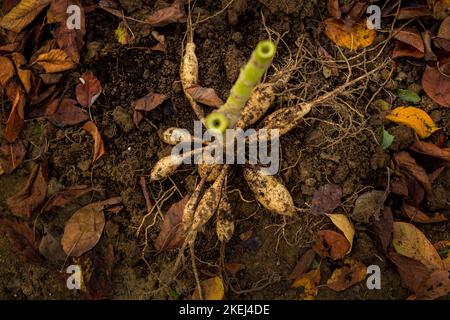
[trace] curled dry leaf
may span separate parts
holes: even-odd
[[[340,7],[339,4],[339,0],[328,0],[327,3],[327,9],[329,13],[332,17],[336,19],[340,19],[342,14],[341,13]]]
[[[311,213],[315,215],[320,215],[332,213],[341,203],[342,194],[342,190],[338,185],[334,184],[327,184],[320,187],[314,192],[312,200],[311,209]]]
[[[318,289],[317,286],[320,282],[321,277],[320,276],[320,268],[317,268],[301,275],[300,277],[295,280],[291,286],[291,288],[303,288],[303,292],[300,294],[299,298],[303,300],[314,300],[318,293]]]
[[[12,109],[8,118],[5,129],[4,136],[7,141],[11,143],[17,139],[24,125],[24,111],[26,100],[25,94],[22,89],[18,89],[12,105]]]
[[[94,139],[93,156],[93,163],[94,163],[101,157],[105,154],[105,150],[102,137],[96,125],[92,121],[88,121],[83,125],[83,129],[87,131],[92,137]]]
[[[403,255],[399,254],[392,250],[389,250],[388,256],[392,262],[396,265],[402,281],[405,286],[409,289],[414,292],[418,291],[421,285],[429,276],[429,272],[424,264],[416,260]]]
[[[145,22],[153,26],[164,26],[168,24],[173,23],[184,22],[186,17],[183,0],[174,0],[171,6],[158,10],[150,15],[145,19]]]
[[[10,59],[6,57],[2,56],[0,56],[0,83],[3,88],[5,88],[8,82],[15,74],[14,66]]]
[[[47,200],[47,201],[43,207],[42,212],[47,212],[51,211],[55,207],[63,206],[68,203],[78,198],[91,191],[98,190],[95,188],[90,186],[84,185],[79,186],[74,186],[63,189],[54,194],[51,198]]]
[[[208,106],[217,108],[223,105],[224,103],[222,99],[218,96],[214,89],[210,88],[205,88],[197,85],[186,89],[187,94],[188,94],[196,101],[200,103],[204,104]]]
[[[91,71],[86,71],[80,79],[81,83],[77,85],[76,90],[76,97],[81,106],[85,108],[90,108],[94,103],[101,93],[102,89],[100,81],[97,79]]]
[[[31,70],[26,70],[22,69],[22,65],[26,65],[27,61],[25,57],[21,54],[16,52],[11,56],[14,63],[16,67],[17,73],[20,80],[21,81],[26,92],[29,93],[31,89],[31,82],[32,74]]]
[[[35,238],[33,229],[23,222],[1,218],[0,221],[0,229],[8,238],[13,247],[20,253],[25,261],[39,265],[41,265],[45,262],[43,256],[39,253],[38,249],[39,245],[39,241]]]
[[[434,40],[435,44],[436,44],[441,48],[447,51],[450,51],[450,16],[449,16],[442,22],[438,31],[437,37]]]
[[[21,0],[18,4],[1,19],[0,23],[0,27],[18,33],[20,32],[37,17],[42,10],[52,1],[50,0]]]
[[[445,76],[440,72],[438,68],[427,65],[423,74],[422,79],[422,86],[425,92],[433,101],[442,106],[446,107],[450,107],[450,78]]]
[[[378,242],[381,246],[384,252],[386,252],[390,244],[392,239],[393,227],[393,216],[392,211],[390,207],[385,207],[383,215],[380,219],[372,221],[371,229],[375,236]]]
[[[404,215],[408,217],[414,222],[427,224],[428,223],[437,223],[447,221],[447,219],[444,215],[440,213],[436,213],[432,216],[431,217],[426,214],[419,209],[413,206],[404,203],[402,211]]]
[[[300,278],[302,274],[303,274],[309,270],[310,266],[313,261],[315,257],[315,253],[313,249],[308,249],[301,257],[299,260],[291,273],[288,278],[291,279],[296,279]]]
[[[160,34],[156,31],[152,31],[152,36],[158,43],[154,46],[150,48],[151,50],[156,51],[166,52],[166,43],[165,36],[161,34]]]
[[[20,217],[29,218],[35,209],[36,209],[44,202],[47,192],[47,187],[48,175],[46,163],[44,161],[40,164],[35,166],[23,188],[15,195],[7,198],[7,205],[13,214]]]
[[[399,168],[405,170],[409,174],[413,176],[417,181],[419,181],[424,188],[427,192],[431,192],[431,184],[428,176],[424,168],[418,165],[415,160],[411,157],[409,153],[405,151],[394,154],[394,159]]]
[[[345,260],[343,267],[335,270],[330,278],[327,282],[327,286],[331,289],[335,291],[342,291],[362,281],[366,278],[367,272],[367,267],[362,263],[356,260],[350,258]]]
[[[379,218],[381,211],[384,207],[384,203],[386,199],[386,195],[384,191],[377,190],[373,190],[363,194],[359,196],[355,202],[353,210],[351,216],[353,220],[362,223],[369,223],[372,218],[376,220]]]
[[[171,249],[180,247],[183,243],[184,237],[183,231],[181,225],[184,208],[189,199],[188,195],[181,200],[172,205],[169,209],[165,215],[163,223],[159,234],[157,238],[154,243],[156,250],[161,251],[167,249]]]
[[[93,248],[97,244],[101,237],[105,224],[105,219],[103,211],[106,206],[113,205],[121,202],[121,198],[111,198],[106,200],[89,204],[76,211],[67,222],[65,226],[63,235],[61,239],[61,244],[64,251],[68,256],[73,256],[78,257]]]
[[[376,35],[376,30],[368,29],[367,26],[366,19],[364,19],[354,25],[351,29],[351,31],[346,31],[345,25],[340,21],[333,18],[329,18],[324,21],[325,27],[324,33],[337,45],[351,50],[355,50],[368,47],[374,42]]]
[[[450,148],[440,148],[436,145],[432,143],[418,140],[416,140],[409,148],[415,152],[417,152],[423,154],[446,161],[450,162]]]
[[[404,28],[406,29],[399,30],[393,37],[398,40],[392,54],[392,58],[405,57],[409,57],[420,58],[424,57],[425,47],[421,36],[416,30],[410,29]]]
[[[398,107],[391,111],[386,117],[387,120],[410,127],[415,131],[420,138],[426,138],[439,129],[436,125],[432,119],[426,112],[421,109],[414,107],[410,106],[408,107]]]
[[[433,12],[429,9],[427,5],[418,5],[413,7],[404,7],[399,10],[397,17],[398,20],[411,19],[413,19],[421,17],[431,16]]]
[[[425,265],[428,271],[443,269],[443,264],[439,255],[434,247],[420,230],[413,225],[405,222],[394,222],[393,227],[393,238],[392,243],[394,248],[397,253],[416,260]]]
[[[152,93],[140,99],[136,100],[133,104],[134,109],[140,111],[150,111],[161,105],[164,101],[168,98],[167,95],[158,93]]]
[[[321,257],[330,257],[334,260],[340,259],[344,257],[350,248],[350,244],[346,238],[341,234],[335,231],[331,230],[321,230],[317,232],[318,238],[313,246],[313,250]]]
[[[353,240],[355,234],[355,230],[353,225],[350,220],[346,215],[342,214],[328,214],[327,216],[329,217],[335,226],[341,230],[350,244],[350,247],[348,253],[350,252],[352,248]]]
[[[4,142],[0,147],[0,176],[4,174],[9,174],[14,171],[17,167],[21,165],[25,157],[26,151],[27,142],[23,140],[17,139],[11,144]]]
[[[63,50],[59,49],[53,49],[49,51],[41,54],[31,63],[36,64],[44,69],[46,73],[56,73],[64,71],[69,70],[75,67],[75,63],[71,61],[67,54]]]
[[[211,278],[201,281],[200,285],[202,290],[203,298],[205,300],[222,300],[225,292],[224,287],[223,281],[220,277],[216,276],[216,277]],[[199,291],[198,293],[198,288],[196,288],[192,296],[192,300],[199,300],[200,298]]]

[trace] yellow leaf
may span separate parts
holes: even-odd
[[[355,230],[353,225],[347,216],[343,214],[328,214],[327,216],[329,217],[335,226],[341,230],[350,244],[350,247],[347,253],[347,254],[351,251]]]
[[[392,243],[396,252],[402,255],[418,261],[425,265],[429,271],[433,271],[437,269],[443,269],[443,263],[434,246],[429,241],[422,232],[413,225],[405,222],[393,222],[393,236]]]
[[[0,23],[0,27],[18,33],[24,29],[27,25],[33,21],[36,17],[52,0],[22,0],[7,14],[1,19]]]
[[[327,282],[327,286],[331,289],[335,291],[342,291],[364,280],[367,274],[367,269],[365,265],[358,261],[350,258],[344,261],[345,265],[341,268],[335,270],[330,278]]]
[[[367,27],[366,19],[363,19],[357,23],[352,27],[350,31],[347,31],[343,23],[338,20],[333,18],[329,18],[324,21],[325,27],[324,33],[337,45],[351,50],[356,50],[362,48],[368,47],[374,42],[376,35],[376,31]]]
[[[128,44],[132,42],[133,38],[128,29],[124,24],[125,23],[120,23],[118,27],[115,31],[115,34],[116,38],[120,44],[124,45]]]
[[[414,107],[398,107],[393,110],[386,117],[387,120],[410,127],[415,131],[420,138],[426,138],[439,129],[427,113],[421,109]]]
[[[304,274],[299,278],[296,279],[291,286],[291,288],[303,288],[303,292],[300,295],[300,299],[305,300],[314,300],[318,293],[318,290],[316,286],[320,283],[320,269],[318,268],[308,272]]]
[[[53,49],[48,52],[40,54],[34,62],[44,68],[46,73],[57,73],[71,69],[76,66],[70,59],[64,51],[60,49]]]
[[[205,280],[200,283],[202,289],[203,299],[206,300],[222,300],[224,296],[224,287],[222,279],[220,277],[216,276],[217,277],[210,278]],[[199,300],[199,296],[198,289],[196,288],[193,294],[192,299],[195,300]]]

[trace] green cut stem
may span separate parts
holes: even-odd
[[[218,109],[207,116],[206,121],[206,125],[208,129],[216,130],[223,133],[227,128],[231,128],[235,126],[241,114],[241,111],[249,99],[254,88],[261,80],[264,74],[271,64],[276,51],[276,46],[271,40],[266,40],[258,43],[257,47],[253,52],[250,59],[246,65],[241,69],[240,74],[236,82],[233,86],[226,102]]]

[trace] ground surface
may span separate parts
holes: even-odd
[[[159,140],[158,130],[172,126],[191,128],[194,116],[179,84],[179,65],[186,24],[178,23],[156,29],[166,36],[167,53],[148,50],[156,43],[149,35],[152,28],[130,21],[130,26],[139,38],[138,42],[125,46],[118,44],[113,34],[119,19],[101,11],[87,15],[88,24],[86,38],[87,47],[97,47],[93,58],[84,47],[82,62],[76,70],[67,74],[68,96],[73,96],[78,77],[86,70],[92,70],[103,86],[103,94],[98,98],[93,116],[103,136],[107,153],[90,169],[92,140],[79,126],[58,128],[44,120],[30,121],[23,135],[37,145],[46,140],[50,171],[49,193],[71,185],[101,185],[105,191],[81,197],[58,211],[48,223],[55,233],[61,233],[65,222],[74,210],[94,200],[119,196],[123,198],[124,209],[117,213],[107,213],[105,233],[94,251],[101,252],[111,244],[115,250],[108,298],[177,299],[190,297],[195,284],[189,259],[170,291],[157,290],[166,271],[173,263],[178,250],[157,253],[152,244],[159,231],[160,220],[149,231],[149,245],[144,254],[149,266],[142,260],[143,236],[136,238],[136,229],[147,210],[139,183],[140,176],[148,176],[152,167],[160,157],[169,153],[170,147]],[[379,187],[379,182],[391,162],[392,153],[406,148],[412,135],[406,127],[394,126],[387,128],[396,138],[395,145],[383,152],[378,142],[383,115],[368,102],[389,75],[387,68],[359,85],[353,96],[342,96],[341,105],[350,104],[356,112],[337,112],[331,107],[318,108],[309,114],[303,125],[282,138],[281,176],[292,194],[297,207],[305,209],[293,219],[287,220],[269,213],[257,204],[242,177],[240,168],[236,168],[229,179],[228,190],[237,226],[234,236],[225,248],[225,262],[242,264],[245,268],[232,277],[228,277],[226,297],[232,299],[295,299],[299,291],[289,288],[291,281],[288,277],[300,256],[313,243],[316,230],[333,227],[327,219],[311,215],[307,210],[314,190],[327,183],[336,183],[343,188],[344,199],[341,211],[350,212],[354,201],[361,192]],[[262,23],[262,16],[267,27],[284,36],[275,63],[280,67],[289,56],[288,48],[294,53],[300,40],[307,50],[316,56],[318,43],[338,58],[340,53],[321,32],[321,21],[329,15],[321,1],[249,1],[237,1],[236,7],[201,24],[195,30],[200,82],[203,86],[213,88],[225,99],[241,65],[259,40],[266,38],[268,34]],[[24,263],[2,234],[0,240],[0,299],[75,298],[81,296],[65,289],[65,274],[60,271],[62,263],[49,267],[39,267]],[[368,290],[362,282],[342,292],[335,292],[321,284],[317,299],[405,299],[411,294],[402,285],[397,270],[376,245],[366,225],[355,224],[357,232],[351,256],[367,265],[376,264],[382,268],[382,290]],[[292,95],[277,98],[274,107],[317,96],[321,92],[330,91],[345,80],[348,73],[345,62],[339,64],[339,77],[324,78],[320,63],[306,56],[304,68],[289,81],[291,86],[301,85]],[[195,249],[201,277],[207,277],[220,272],[220,246],[212,226],[199,236]],[[193,167],[185,166],[169,181],[149,186],[153,196],[176,185],[178,189],[162,206],[162,212],[193,189],[197,178]],[[399,58],[390,81],[378,94],[382,98],[397,87],[406,88],[419,83],[425,63],[412,64]],[[29,174],[33,158],[39,153],[34,147],[24,164],[11,175],[0,177],[0,209],[2,215],[10,215],[5,203],[7,196],[17,192]],[[138,130],[132,123],[132,102],[152,92],[168,94],[169,98],[162,106],[146,114]],[[450,208],[450,169],[448,166],[432,187],[441,189],[446,202],[429,199],[428,206],[449,216]],[[433,112],[448,144],[450,131],[450,109],[439,107],[424,95],[422,106],[429,113]],[[127,14],[139,18],[164,5],[163,1],[120,1]],[[419,226],[431,241],[449,240],[448,223]],[[195,14],[205,17],[223,8],[227,1],[196,1]],[[357,75],[376,66],[389,56],[393,45],[389,43],[374,62],[353,70]],[[323,283],[342,262],[323,260],[321,267]],[[252,230],[251,241],[242,241],[239,235]],[[366,52],[360,61],[374,57],[379,50]],[[376,44],[385,38],[380,32]]]

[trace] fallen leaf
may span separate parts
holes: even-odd
[[[145,19],[145,22],[153,26],[164,26],[171,23],[185,22],[186,18],[186,14],[185,13],[183,0],[175,0],[169,7],[158,10],[150,15]]]
[[[334,184],[327,184],[320,187],[314,192],[311,205],[311,213],[315,215],[320,215],[332,213],[341,203],[342,194],[342,190],[338,185]]]
[[[140,99],[136,100],[133,104],[133,106],[134,110],[143,111],[150,111],[154,109],[163,103],[167,98],[168,97],[164,94],[156,93],[152,93]]]
[[[220,277],[216,276],[216,277],[211,278],[201,281],[200,285],[202,290],[203,299],[206,300],[222,300],[224,296],[224,288],[223,281]],[[192,300],[199,300],[200,298],[198,290],[198,288],[196,288],[192,296]]]
[[[419,5],[415,7],[408,7],[400,8],[397,17],[398,20],[411,19],[422,17],[430,16],[432,15],[432,11],[425,5]]]
[[[335,291],[342,291],[362,281],[366,278],[367,272],[367,267],[362,263],[356,260],[348,258],[344,262],[344,267],[334,270],[330,278],[327,282],[327,286],[331,289]]]
[[[409,198],[408,199],[413,202],[416,206],[420,204],[423,200],[425,197],[425,190],[423,186],[413,177],[408,174],[404,174],[407,180],[408,194]],[[431,185],[431,180],[430,183]]]
[[[450,148],[440,148],[434,144],[428,142],[417,140],[410,146],[411,150],[415,152],[430,156],[434,158],[440,159],[444,161],[450,161]]]
[[[291,273],[288,278],[291,279],[295,279],[300,278],[301,275],[305,273],[309,270],[310,266],[313,261],[315,257],[315,253],[313,249],[308,249],[301,257],[299,260]]]
[[[446,107],[450,107],[450,78],[445,76],[440,72],[438,68],[427,65],[423,74],[422,79],[422,86],[425,92],[433,101],[442,106]]]
[[[417,103],[421,100],[420,96],[416,93],[410,90],[402,89],[397,89],[397,94],[399,98],[400,99],[407,102]]]
[[[299,298],[303,300],[314,300],[318,293],[318,289],[317,286],[320,282],[321,277],[320,276],[320,270],[321,269],[317,268],[301,275],[300,277],[295,280],[291,286],[291,288],[303,288],[303,292],[301,292]]]
[[[101,93],[102,87],[100,82],[94,75],[91,71],[86,71],[80,79],[81,83],[77,85],[76,90],[76,97],[81,106],[85,108],[90,108],[94,103]]]
[[[156,51],[166,52],[166,43],[165,36],[160,34],[156,31],[152,31],[152,36],[158,43],[149,49]]]
[[[390,244],[392,239],[393,229],[393,216],[392,211],[390,207],[384,207],[383,215],[380,219],[372,221],[371,229],[375,236],[378,242],[381,246],[384,252],[386,252]]]
[[[421,36],[416,30],[412,29],[405,28],[395,33],[394,38],[397,40],[396,45],[392,54],[393,59],[400,57],[409,57],[420,58],[424,57],[425,47]]]
[[[341,17],[341,13],[339,4],[339,0],[328,0],[327,3],[327,9],[329,13],[332,17],[336,19],[340,19]]]
[[[417,299],[436,299],[444,296],[450,293],[450,279],[448,270],[436,270],[431,273],[430,277],[421,285],[417,293]]]
[[[382,129],[382,134],[381,145],[383,149],[384,150],[388,149],[392,144],[394,140],[395,136],[390,134],[387,130],[384,129],[384,126]]]
[[[358,197],[355,202],[353,210],[351,216],[353,220],[362,223],[369,223],[372,218],[376,220],[379,218],[381,211],[384,207],[384,203],[386,199],[386,195],[384,191],[378,190],[373,190],[364,193]]]
[[[1,19],[0,23],[0,27],[18,33],[20,32],[37,17],[42,10],[52,1],[50,0],[22,0],[10,11]]]
[[[42,80],[45,84],[58,84],[62,77],[62,74],[41,74],[39,75]]]
[[[450,15],[450,0],[428,0],[429,5],[433,10],[433,14],[436,19],[441,20],[445,18]]]
[[[432,172],[428,175],[430,182],[431,183],[433,184],[434,182],[440,175],[445,169],[445,166],[441,166]]]
[[[426,266],[422,263],[416,260],[397,253],[393,250],[389,250],[388,256],[397,268],[403,283],[407,288],[414,292],[418,291],[421,285],[428,278],[430,274]]]
[[[63,97],[62,101],[58,99],[52,101],[47,107],[43,116],[55,125],[59,127],[63,127],[67,125],[75,125],[85,121],[89,119],[89,114],[82,109],[76,106],[76,101],[72,99],[64,98]]]
[[[435,44],[436,44],[441,48],[447,51],[450,51],[450,16],[445,19],[442,22],[440,26],[438,31],[437,36],[434,40]]]
[[[368,5],[367,3],[360,1],[356,1],[349,12],[348,12],[343,21],[345,26],[349,32],[351,29],[361,18],[365,13]]]
[[[44,202],[47,192],[47,187],[48,175],[46,163],[44,161],[40,164],[35,166],[23,188],[15,195],[7,198],[7,205],[13,214],[19,217],[29,218],[35,209],[36,209]]]
[[[91,191],[99,190],[94,187],[89,186],[85,185],[81,185],[79,186],[74,186],[63,189],[54,194],[51,198],[49,198],[43,207],[41,212],[50,212],[53,208],[63,206],[68,203],[78,198]]]
[[[447,219],[443,214],[437,213],[430,217],[417,208],[408,204],[404,203],[403,205],[402,212],[403,214],[411,219],[411,221],[419,223],[437,223],[447,221]]]
[[[23,140],[18,139],[11,143],[3,143],[0,147],[0,176],[4,174],[9,174],[13,172],[17,167],[21,165],[25,157],[26,152],[26,148],[27,142]]]
[[[196,101],[200,103],[204,104],[208,106],[217,108],[223,105],[224,103],[222,99],[218,96],[214,89],[210,88],[205,88],[197,85],[187,89],[186,92]]]
[[[121,202],[121,198],[110,198],[110,199],[103,201],[91,203],[77,210],[66,223],[63,235],[61,239],[61,244],[64,251],[68,256],[78,257],[90,250],[97,244],[101,237],[105,224],[105,219],[103,211],[106,206],[116,204]]]
[[[7,82],[15,75],[15,72],[13,64],[10,59],[4,56],[0,56],[0,83],[2,87],[6,87]]]
[[[347,254],[351,251],[353,242],[354,234],[355,236],[355,230],[353,225],[347,216],[343,214],[329,214],[326,216],[328,216],[336,227],[343,232],[343,233],[350,244],[350,247],[347,253]]]
[[[370,46],[374,42],[376,35],[376,31],[367,28],[366,18],[362,20],[353,26],[352,30],[350,32],[345,30],[345,25],[340,21],[333,18],[329,18],[324,21],[325,28],[324,32],[333,42],[339,46],[352,50],[352,51]]]
[[[59,240],[54,237],[51,233],[47,232],[42,238],[40,242],[39,248],[39,252],[48,260],[52,262],[54,262],[63,261],[66,257]]]
[[[93,156],[93,163],[94,163],[101,157],[105,154],[105,150],[102,137],[96,125],[92,121],[88,121],[83,125],[83,129],[87,131],[92,137],[94,139]]]
[[[44,259],[38,250],[39,244],[39,240],[34,238],[34,233],[33,229],[29,227],[26,223],[8,219],[0,218],[0,229],[8,238],[13,247],[20,253],[25,261],[39,265],[43,265]]]
[[[182,199],[171,206],[165,215],[163,223],[159,234],[154,243],[156,250],[161,251],[167,249],[171,249],[180,247],[183,243],[184,239],[184,236],[181,225],[182,218],[184,207],[189,199],[188,195]]]
[[[233,277],[235,277],[238,271],[242,270],[246,267],[242,264],[238,263],[228,263],[226,264],[225,265],[225,269],[229,275],[230,274]]]
[[[391,111],[386,117],[387,120],[410,127],[415,131],[420,138],[426,138],[439,129],[431,118],[426,112],[421,109],[414,107],[411,106],[407,107],[398,107]]]
[[[431,192],[431,184],[428,176],[424,168],[418,165],[415,160],[411,157],[409,153],[405,151],[394,154],[394,159],[397,164],[400,168],[405,170],[406,172],[410,174],[421,183],[421,184],[427,192]]]
[[[443,241],[438,241],[438,242],[434,244],[434,246],[438,252],[438,253],[442,259],[444,266],[444,270],[450,270],[450,241],[442,240]]]
[[[70,60],[70,59],[64,51],[60,49],[53,49],[48,52],[40,54],[32,63],[38,65],[44,69],[46,73],[56,73],[64,71],[71,69],[75,67],[75,63]]]
[[[402,176],[395,176],[391,179],[390,188],[390,192],[394,193],[401,196],[406,197],[408,196],[408,184],[407,180],[405,176],[401,175]]]
[[[31,70],[26,70],[22,69],[22,66],[27,64],[27,60],[26,59],[22,54],[15,52],[14,52],[11,57],[16,67],[16,70],[19,78],[23,85],[26,92],[29,93],[31,89],[31,80],[32,74]]]
[[[135,37],[130,33],[129,29],[124,22],[120,22],[118,26],[114,33],[117,40],[120,44],[125,45],[132,43],[135,39]]]
[[[15,141],[18,137],[24,125],[24,117],[25,99],[25,94],[21,89],[17,90],[15,98],[13,102],[11,111],[7,121],[4,134],[4,138],[11,143]]]
[[[319,256],[324,257],[330,257],[334,260],[340,259],[344,257],[350,248],[350,244],[346,238],[341,234],[335,231],[331,230],[321,230],[317,232],[318,238],[312,248]]]
[[[432,35],[430,31],[429,30],[425,30],[427,31],[422,32],[422,36],[424,44],[425,52],[424,56],[424,60],[428,62],[435,61],[439,60],[438,59],[437,55],[434,52],[432,46]]]
[[[443,263],[436,250],[422,232],[413,225],[405,222],[394,222],[393,237],[392,243],[397,253],[416,260],[425,265],[429,272],[443,268]]]

